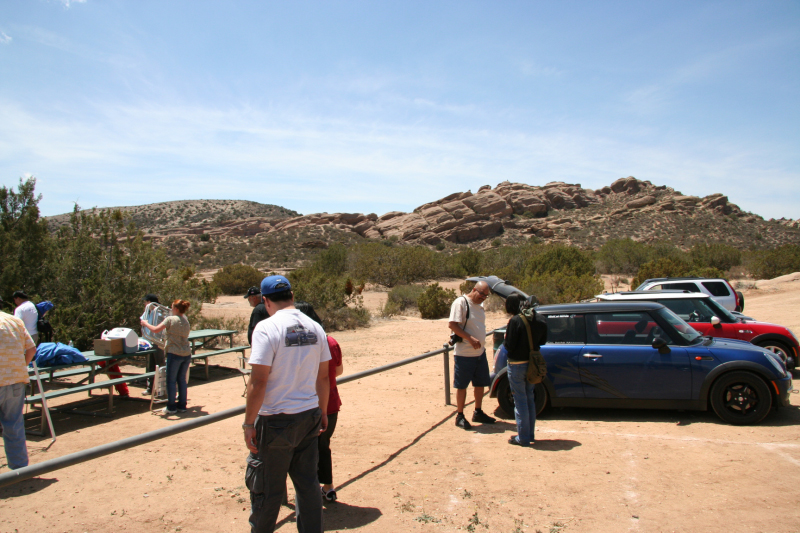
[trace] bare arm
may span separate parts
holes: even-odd
[[[272,366],[253,364],[250,378],[248,382],[246,396],[247,394],[245,418],[244,424],[254,424],[263,401],[267,383]],[[253,453],[257,453],[257,445],[255,428],[249,428],[244,431],[245,442],[248,449]]]
[[[26,364],[29,364],[34,358],[36,354],[36,348],[35,346],[31,348],[30,348],[25,351],[25,356]]]
[[[162,321],[158,326],[153,326],[144,320],[140,320],[142,327],[145,327],[149,329],[154,333],[158,333],[162,331],[166,328],[166,320]]]
[[[448,323],[448,327],[457,335],[463,338],[467,342],[474,348],[476,349],[480,348],[480,341],[476,338],[468,334],[461,326],[458,322],[452,322],[452,321]]]
[[[329,362],[324,360],[319,366],[318,375],[316,381],[316,391],[319,401],[319,406],[322,412],[322,418],[321,433],[326,430],[328,425],[327,412],[330,388],[329,367]]]

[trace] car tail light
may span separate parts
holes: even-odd
[[[741,309],[741,304],[739,294],[734,288],[728,280],[725,280],[725,282],[728,286],[735,297],[735,305],[737,309]]]

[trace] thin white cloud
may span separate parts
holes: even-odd
[[[721,142],[649,145],[632,136],[593,133],[579,126],[543,129],[538,132],[453,127],[320,117],[301,113],[249,107],[218,108],[157,105],[128,106],[98,105],[78,117],[69,110],[31,111],[0,100],[0,153],[10,154],[0,164],[3,181],[30,172],[38,177],[45,215],[67,212],[79,194],[88,207],[132,204],[191,198],[243,198],[281,205],[301,212],[409,210],[445,195],[507,180],[542,185],[552,180],[579,183],[588,188],[600,188],[628,174],[698,196],[719,192],[728,194],[730,201],[767,217],[800,217],[796,203],[783,200],[800,197],[800,177],[789,162],[780,164],[791,151],[788,146],[747,146]],[[750,192],[754,182],[782,185],[761,188],[761,197]]]
[[[14,39],[8,35],[4,32],[0,31],[0,44],[8,44]]]
[[[86,3],[87,0],[58,0],[67,8],[71,7],[72,4],[81,3]]]

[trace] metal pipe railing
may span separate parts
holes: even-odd
[[[1,474],[0,475],[0,488],[50,472],[127,449],[156,440],[194,429],[245,413],[245,405],[190,420],[149,432],[84,450]],[[337,379],[337,385],[345,383],[422,360],[440,354],[444,356],[445,405],[450,405],[449,352],[454,349],[445,343],[442,349],[429,352],[367,370],[348,375]],[[491,330],[486,336],[492,335],[495,330]]]
[[[167,427],[145,433],[77,452],[0,474],[0,488],[50,472],[127,449],[153,441],[197,428],[245,413],[245,405],[186,421]],[[442,349],[426,353],[378,367],[348,375],[337,379],[337,384],[342,384],[434,356],[443,353],[447,356],[452,348],[446,345]],[[447,387],[449,401],[449,382]],[[449,381],[446,372],[445,379]]]

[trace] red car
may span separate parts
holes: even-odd
[[[624,292],[611,294],[606,293],[596,296],[601,301],[651,301],[660,303],[671,310],[704,336],[744,340],[771,351],[779,355],[789,369],[797,367],[800,345],[796,336],[787,327],[735,316],[706,294],[683,291],[653,291],[649,290]]]

